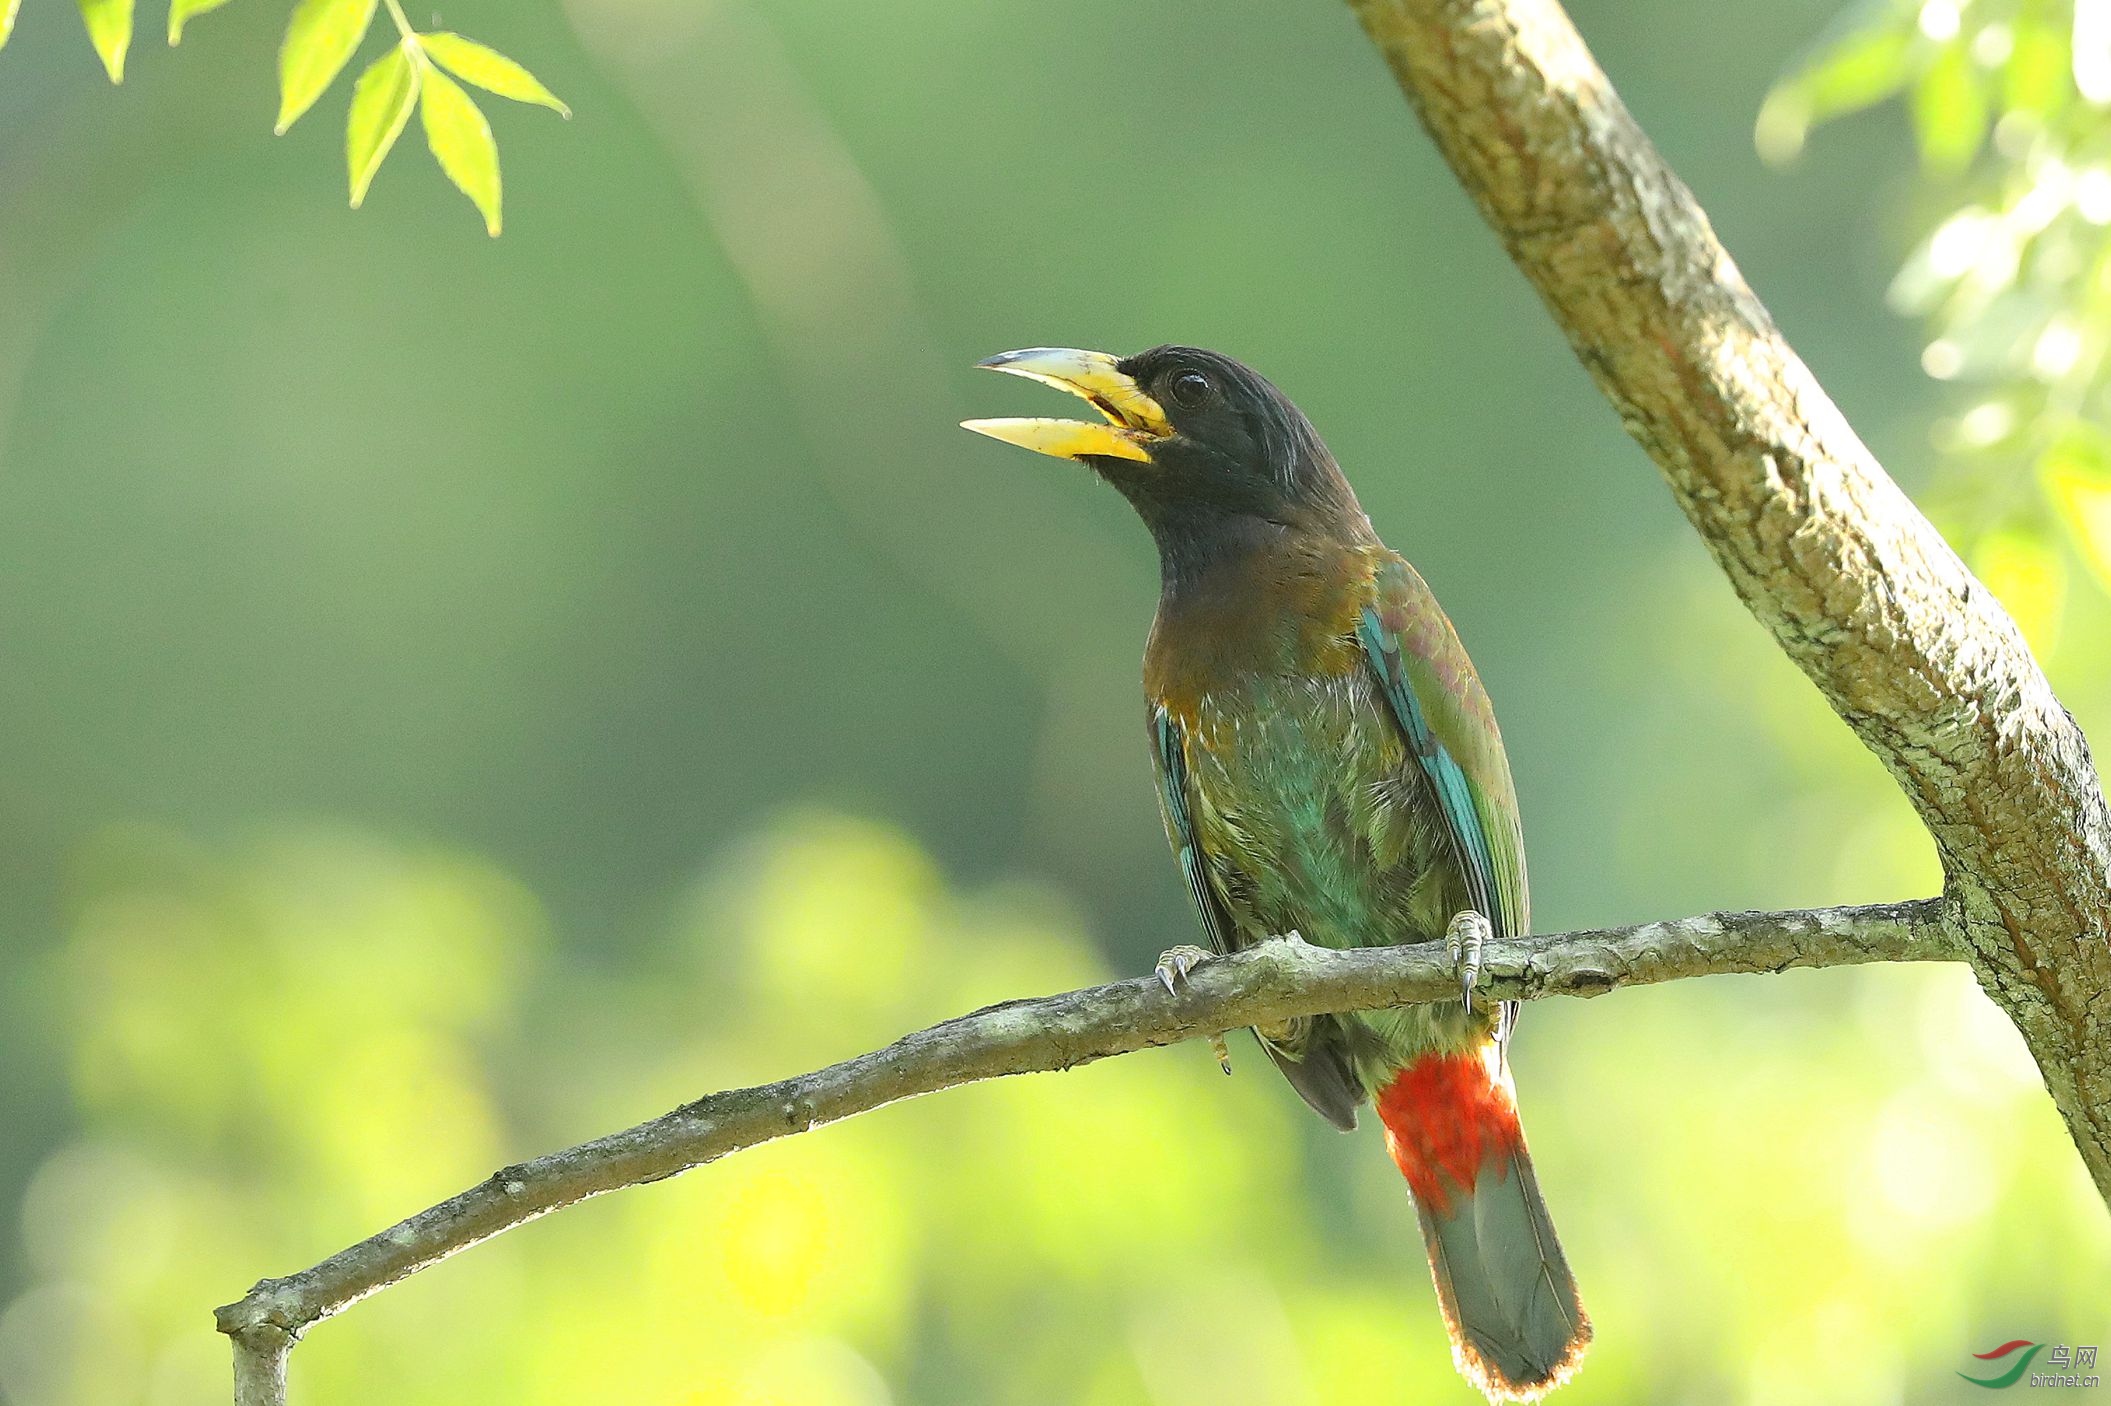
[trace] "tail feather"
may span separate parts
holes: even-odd
[[[1392,1155],[1414,1193],[1434,1279],[1460,1371],[1493,1401],[1537,1399],[1569,1377],[1590,1340],[1591,1329],[1529,1160],[1507,1078],[1495,1065],[1492,1045],[1487,1052],[1434,1053],[1397,1072],[1378,1097],[1377,1108]]]

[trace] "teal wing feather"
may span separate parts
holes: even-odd
[[[1176,722],[1162,706],[1152,709],[1151,735],[1161,790],[1160,800],[1168,833],[1212,950],[1226,954],[1233,950],[1233,926],[1209,880],[1192,813],[1184,742]]]
[[[1375,577],[1373,598],[1361,614],[1357,635],[1448,829],[1474,908],[1488,918],[1497,937],[1520,935],[1529,929],[1529,903],[1520,819],[1511,774],[1488,697],[1452,627],[1419,574],[1397,556],[1381,566]]]

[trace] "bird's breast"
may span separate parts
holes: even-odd
[[[1400,940],[1401,933],[1421,931],[1457,888],[1442,833],[1418,791],[1401,732],[1356,634],[1383,551],[1293,540],[1269,558],[1233,563],[1163,596],[1144,665],[1150,706],[1167,714],[1183,738],[1193,818],[1201,850],[1248,941],[1293,928],[1322,945],[1355,946]]]
[[[1222,563],[1216,570],[1169,588],[1162,598],[1145,653],[1144,670],[1147,695],[1186,727],[1205,727],[1223,719],[1243,701],[1262,697],[1286,681],[1320,685],[1359,678],[1367,670],[1355,634],[1362,610],[1372,596],[1373,563],[1369,553],[1293,542],[1266,556]]]
[[[1425,931],[1452,896],[1446,889],[1447,851],[1415,788],[1404,743],[1367,671],[1282,677],[1200,697],[1186,755],[1193,815],[1206,861],[1219,867],[1222,890],[1242,896],[1234,920],[1248,926],[1247,941],[1293,929],[1319,945],[1349,947],[1401,940],[1401,934]]]

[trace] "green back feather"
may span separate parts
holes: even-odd
[[[1395,557],[1380,568],[1374,580],[1374,601],[1362,612],[1358,635],[1452,835],[1473,901],[1500,936],[1522,934],[1529,927],[1529,903],[1520,820],[1510,770],[1489,700],[1454,630],[1421,577],[1405,561]]]

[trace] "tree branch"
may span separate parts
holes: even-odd
[[[1008,1075],[1067,1069],[1090,1061],[1296,1016],[1456,999],[1458,976],[1443,943],[1346,951],[1274,941],[1198,967],[1177,996],[1169,996],[1151,976],[993,1006],[904,1037],[883,1049],[778,1083],[713,1094],[632,1128],[514,1166],[295,1275],[259,1282],[244,1299],[217,1310],[218,1328],[235,1340],[238,1406],[281,1406],[287,1350],[306,1328],[430,1264],[544,1214],[607,1192],[660,1180],[744,1149],[940,1089]],[[1963,954],[1943,900],[1777,913],[1738,913],[1490,943],[1478,989],[1492,999],[1598,995],[1616,988],[1710,974],[1757,973],[1861,963],[1960,959]]]
[[[287,1365],[295,1336],[273,1322],[260,1320],[230,1332],[234,1355],[234,1406],[284,1406],[287,1395]]]
[[[2018,1025],[2099,1189],[2111,1200],[2111,818],[2086,746],[2006,612],[1885,473],[1786,342],[1715,236],[1702,210],[1629,115],[1556,0],[1349,0],[1459,179],[1568,336],[1578,356],[1644,448],[1744,602],[1897,781],[1932,833],[1979,981]]]

